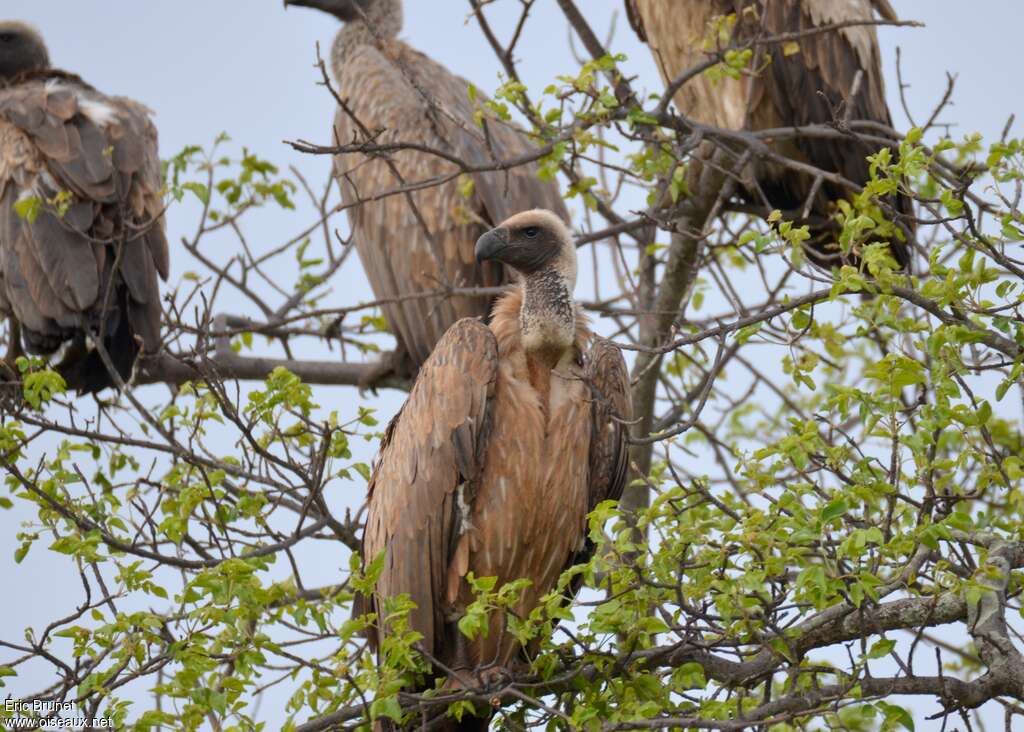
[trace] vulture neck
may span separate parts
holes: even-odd
[[[571,294],[572,288],[563,273],[554,268],[545,268],[526,277],[522,285],[523,298],[519,316],[523,348],[531,365],[531,372],[536,368],[550,373],[573,346],[576,339],[576,318],[575,305]]]
[[[385,41],[397,37],[403,26],[403,14],[401,0],[376,0],[365,11],[365,19],[354,20],[346,23],[335,37],[332,53],[333,65],[336,74],[339,78],[344,69],[344,61],[358,48],[365,45],[378,46]]]

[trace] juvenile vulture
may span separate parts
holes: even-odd
[[[642,40],[648,42],[666,84],[709,58],[705,46],[715,18],[735,14],[736,21],[731,40],[740,46],[756,39],[799,33],[794,42],[759,45],[769,62],[760,73],[714,81],[702,73],[684,84],[673,99],[681,112],[698,122],[723,128],[760,130],[829,123],[838,118],[871,121],[891,126],[875,26],[855,25],[814,32],[822,27],[857,21],[873,21],[875,13],[892,22],[898,18],[887,0],[625,0],[630,21]],[[812,236],[805,244],[810,260],[827,269],[847,261],[856,262],[855,252],[844,258],[836,242],[836,231],[826,223],[834,208],[834,202],[847,196],[849,192],[827,181],[815,192],[813,177],[765,161],[755,170],[756,183],[747,186],[746,195],[759,205],[764,201],[753,189],[760,187],[770,206],[787,212],[787,218],[802,218],[809,194],[816,193],[808,211]],[[870,179],[867,157],[881,146],[861,143],[853,135],[841,138],[792,138],[774,143],[771,148],[782,155],[840,175],[859,185]],[[905,231],[889,235],[890,250],[901,267],[908,267],[911,253]],[[902,194],[889,202],[899,214],[911,214],[911,204]],[[902,222],[908,233],[914,229],[909,219]]]
[[[421,149],[392,152],[388,160],[356,153],[337,155],[335,165],[358,253],[376,298],[391,301],[382,307],[387,320],[414,367],[421,366],[445,331],[460,318],[487,315],[492,297],[408,298],[444,287],[493,287],[506,282],[501,266],[474,262],[473,244],[480,235],[515,212],[536,207],[551,209],[565,220],[569,220],[556,183],[539,181],[532,163],[506,171],[471,174],[472,194],[464,197],[465,181],[452,175],[458,172],[456,164]],[[471,84],[397,38],[403,23],[402,0],[286,0],[286,5],[306,6],[328,12],[345,23],[334,40],[331,62],[338,93],[349,109],[337,111],[332,138],[341,145],[372,138],[376,144],[411,143],[445,153],[474,166],[522,157],[535,151],[524,135],[506,124],[487,117],[483,129],[475,119],[476,109],[468,94]],[[407,194],[375,198],[401,186],[451,176],[446,182]],[[487,100],[478,94],[477,105]]]
[[[50,67],[47,49],[38,33],[22,23],[0,22],[0,310],[10,318],[8,357],[18,355],[22,346],[30,353],[46,355],[61,353],[57,367],[70,386],[84,392],[99,391],[113,382],[94,346],[100,337],[118,373],[127,380],[140,349],[151,353],[159,348],[161,315],[158,276],[166,279],[169,265],[162,210],[162,183],[156,133],[146,108],[130,100],[104,95],[73,74]]]
[[[473,317],[460,320],[447,331],[421,369],[407,401],[387,429],[370,483],[363,555],[367,563],[384,552],[384,566],[369,606],[376,613],[383,599],[405,593],[417,604],[410,617],[411,628],[423,635],[422,646],[445,666],[471,679],[481,666],[507,668],[521,650],[497,613],[491,619],[490,632],[469,641],[455,626],[472,597],[465,576],[497,577],[499,585],[523,577],[532,580],[515,612],[525,616],[554,585],[562,572],[587,554],[586,514],[601,501],[621,496],[627,468],[626,426],[631,414],[628,374],[620,351],[608,342],[592,337],[572,298],[576,275],[576,253],[570,234],[558,215],[541,209],[519,213],[481,237],[475,246],[478,260],[503,262],[521,276],[518,286],[498,299],[489,325]],[[379,646],[381,630],[371,641]]]

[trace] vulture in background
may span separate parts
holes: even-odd
[[[701,123],[728,129],[760,130],[829,123],[838,118],[873,121],[891,127],[891,117],[886,101],[877,34],[874,26],[856,25],[799,36],[795,44],[774,43],[758,47],[770,61],[758,74],[715,82],[702,73],[684,84],[673,98],[681,113]],[[847,21],[874,21],[875,13],[890,22],[899,19],[887,0],[625,0],[628,16],[639,37],[649,45],[666,84],[707,59],[705,41],[713,31],[713,18],[735,14],[732,42],[744,44],[756,38],[806,32]],[[844,256],[836,242],[837,228],[828,222],[836,201],[848,197],[848,191],[827,182],[814,192],[814,178],[769,162],[757,163],[745,195],[758,205],[763,203],[758,186],[771,207],[785,211],[788,218],[802,219],[807,198],[815,193],[808,212],[811,237],[804,245],[811,261],[826,269],[858,261],[855,251]],[[793,138],[772,144],[774,152],[840,175],[859,185],[869,180],[868,155],[877,152],[877,145],[860,143],[852,136],[838,139]],[[890,251],[902,269],[910,265],[913,224],[908,217],[897,233],[888,234]],[[887,202],[902,216],[912,214],[911,201],[901,195]]]
[[[163,217],[162,182],[156,132],[146,108],[132,100],[104,95],[73,74],[51,68],[47,49],[38,33],[22,23],[0,22],[0,310],[9,317],[8,360],[24,351],[45,356],[55,355],[56,364],[69,386],[83,392],[97,392],[114,382],[94,346],[101,341],[121,378],[128,381],[139,350],[154,353],[160,346],[161,313],[158,277],[167,278],[169,264]]]
[[[445,287],[495,287],[507,282],[501,266],[475,262],[472,247],[479,236],[517,211],[545,207],[567,221],[568,215],[556,184],[539,180],[534,163],[509,170],[471,174],[471,195],[465,197],[466,181],[457,178],[412,193],[375,198],[403,185],[449,176],[459,170],[452,162],[420,149],[393,152],[388,159],[355,153],[337,155],[334,164],[358,253],[376,298],[387,301],[382,308],[403,354],[411,361],[401,368],[401,355],[391,365],[400,370],[421,367],[442,335],[460,318],[488,315],[492,296],[415,297]],[[525,156],[536,151],[524,134],[507,124],[486,116],[483,128],[476,120],[477,108],[469,97],[470,83],[398,39],[403,20],[401,0],[286,0],[284,4],[313,8],[329,13],[345,23],[332,44],[331,63],[338,94],[348,107],[337,112],[332,136],[339,145],[372,139],[377,144],[412,143],[439,151],[476,166]],[[487,99],[477,95],[478,105]]]
[[[475,250],[478,260],[500,262],[514,270],[519,284],[496,302],[490,324],[466,317],[450,327],[420,370],[409,397],[387,429],[370,483],[362,556],[367,563],[383,553],[385,562],[367,611],[380,613],[382,599],[406,593],[417,604],[410,616],[410,628],[421,634],[424,649],[457,675],[446,682],[457,689],[481,667],[508,668],[523,651],[509,632],[504,632],[504,616],[494,613],[488,633],[471,640],[460,634],[456,624],[473,597],[465,576],[496,577],[499,585],[524,577],[532,580],[515,612],[526,616],[566,569],[589,555],[586,515],[601,501],[621,496],[627,469],[626,425],[631,417],[628,374],[620,351],[609,342],[593,338],[572,297],[576,276],[575,244],[560,216],[542,209],[518,213],[479,239]],[[465,720],[461,730],[487,728],[484,720]],[[370,642],[377,648],[387,628],[378,628]]]

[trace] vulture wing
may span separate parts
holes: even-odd
[[[596,337],[586,361],[586,380],[591,390],[593,422],[589,462],[590,482],[588,511],[592,511],[603,500],[619,500],[625,486],[628,464],[628,424],[632,418],[632,407],[629,374],[621,352],[612,342]]]
[[[628,439],[628,424],[632,418],[632,406],[629,373],[620,350],[611,341],[595,338],[585,361],[585,380],[589,388],[592,407],[592,424],[589,457],[588,513],[604,500],[620,500],[626,484],[629,460]],[[589,530],[585,528],[582,550],[577,553],[570,565],[584,563],[590,560],[596,548],[589,536]],[[583,576],[578,574],[573,580],[566,598],[567,602],[582,588]]]
[[[159,349],[160,309],[158,277],[167,277],[169,262],[162,212],[162,184],[155,129],[145,108],[127,99],[105,97],[73,75],[42,71],[0,91],[0,269],[8,308],[21,323],[26,346],[33,352],[51,353],[67,340],[82,340],[86,333],[104,331],[111,357],[126,378],[139,348],[135,335],[148,352]],[[109,384],[109,376],[97,356],[74,351],[79,362],[60,364],[71,386],[94,391]]]
[[[872,0],[873,7],[880,17],[888,21],[895,22],[899,20],[899,17],[890,3],[889,0]]]
[[[384,552],[384,565],[377,584],[377,594],[390,598],[406,592],[417,605],[410,617],[410,626],[423,634],[424,647],[434,653],[445,644],[445,622],[443,606],[452,550],[468,516],[468,509],[481,472],[491,420],[491,401],[497,373],[497,346],[493,333],[477,319],[461,319],[446,333],[421,369],[406,403],[388,427],[369,486],[368,513],[363,542],[363,557],[369,562]]]
[[[787,56],[778,44],[770,50],[772,62],[760,79],[765,88],[764,98],[770,101],[786,124],[797,126],[830,122],[839,114],[854,120],[871,120],[891,126],[892,122],[886,99],[877,34],[874,26],[851,26],[835,31],[809,34],[799,39],[800,52]],[[876,1],[820,0],[805,2],[798,0],[772,0],[765,3],[764,28],[771,35],[807,31],[842,22],[874,19]],[[876,152],[876,145],[857,144],[854,138],[838,140],[799,138],[795,144],[812,164],[824,170],[837,172],[855,183],[864,183],[870,178],[867,156]],[[778,181],[795,205],[800,206],[812,183],[804,177],[790,174]],[[908,266],[909,253],[905,245],[896,243],[890,248],[902,267]],[[826,184],[823,191],[829,200],[844,198],[845,192]],[[910,202],[900,196],[895,205],[903,213],[910,212]],[[860,76],[859,88],[854,90]]]
[[[452,152],[470,165],[483,166],[536,154],[537,150],[521,130],[490,115],[482,117],[482,124],[477,124],[475,115],[487,98],[477,91],[478,107],[470,100],[468,91],[471,85],[468,80],[448,72],[424,55],[404,46],[403,61],[407,68],[419,68],[428,63],[434,66],[431,76],[439,102],[439,116],[447,122],[446,136]],[[538,178],[536,164],[531,164],[505,171],[485,171],[471,174],[476,210],[484,225],[480,234],[517,213],[535,208],[543,208],[554,212],[566,223],[570,219],[557,185]]]
[[[677,2],[673,0],[624,0],[628,17],[634,30],[642,41],[647,44],[666,84],[690,69],[706,61],[705,43],[711,31],[711,22],[713,18],[734,13],[741,0],[692,0],[688,2]],[[698,75],[680,88],[673,99],[680,112],[701,123],[732,129],[743,127],[748,100],[747,81],[728,78],[712,81],[708,76]],[[756,104],[756,97],[748,101]]]
[[[422,364],[445,331],[460,318],[488,315],[490,296],[435,298],[416,297],[421,293],[445,287],[492,287],[505,283],[504,274],[496,263],[477,264],[473,251],[477,237],[515,211],[543,206],[564,214],[565,209],[555,184],[538,181],[533,164],[505,173],[481,173],[470,176],[473,184],[470,196],[455,164],[441,157],[417,150],[400,150],[386,160],[357,154],[338,155],[336,169],[351,221],[357,249],[377,299],[393,301],[383,306],[385,316],[416,364]],[[334,126],[338,142],[345,144],[374,135],[377,143],[399,142],[419,144],[476,164],[521,156],[533,149],[522,134],[504,125],[488,123],[486,131],[476,125],[468,96],[468,82],[452,75],[448,70],[397,41],[388,41],[380,48],[366,45],[354,50],[345,63],[342,92],[358,124],[340,109]],[[434,180],[442,183],[401,194],[384,195],[405,184],[418,184]]]
[[[771,50],[772,63],[762,79],[767,86],[767,95],[789,125],[817,124],[831,122],[835,113],[846,114],[853,120],[869,120],[892,124],[886,100],[879,49],[875,29],[869,26],[852,26],[835,31],[810,34],[799,38],[800,51],[787,56],[778,46]],[[766,3],[765,30],[772,35],[810,31],[818,27],[842,22],[873,19],[872,7],[868,1],[822,0],[809,3],[798,0],[777,0]],[[855,182],[867,179],[868,167],[864,158],[874,150],[852,151],[850,141],[799,139],[798,144],[814,165],[838,172]],[[860,92],[851,96],[858,72],[861,76]]]

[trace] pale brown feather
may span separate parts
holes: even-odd
[[[592,428],[589,463],[590,482],[588,511],[592,510],[601,502],[607,500],[619,500],[625,486],[628,468],[628,426],[633,417],[629,373],[621,351],[610,342],[603,339],[595,339],[585,361],[586,377],[592,403]]]

